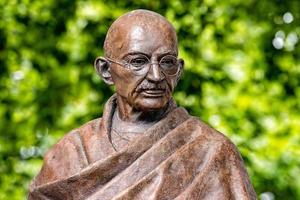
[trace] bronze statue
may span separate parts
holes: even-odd
[[[109,99],[105,106],[103,117],[89,122],[65,135],[45,156],[43,168],[30,185],[29,199],[35,200],[42,199],[68,200],[91,199],[103,200],[114,199],[130,200],[139,199],[144,200],[183,199],[196,200],[207,199],[218,200],[222,199],[251,200],[256,199],[256,195],[250,182],[241,157],[236,147],[223,135],[202,122],[197,118],[189,115],[184,108],[178,107],[172,98],[172,93],[182,73],[184,65],[183,60],[178,58],[177,37],[173,26],[163,17],[155,12],[144,10],[135,10],[120,17],[112,24],[107,34],[104,45],[105,56],[97,58],[95,62],[95,68],[106,83],[116,87],[116,94]]]

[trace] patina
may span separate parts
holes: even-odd
[[[173,26],[163,17],[155,12],[144,10],[135,10],[120,17],[113,23],[108,31],[104,45],[105,55],[96,59],[94,65],[97,72],[108,85],[114,85],[117,93],[111,97],[105,105],[103,117],[89,122],[65,135],[61,140],[48,151],[44,158],[44,163],[40,172],[31,183],[30,188],[29,199],[35,200],[40,199],[97,199],[101,200],[110,199],[154,199],[158,200],[167,199],[189,199],[193,200],[208,199],[225,199],[252,200],[256,199],[256,195],[250,182],[241,157],[237,149],[230,140],[195,117],[189,115],[185,109],[177,106],[172,97],[172,93],[183,71],[184,63],[182,59],[178,58],[177,37]]]

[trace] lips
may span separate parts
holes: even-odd
[[[165,90],[163,89],[146,89],[142,91],[142,94],[147,97],[161,97],[165,94]]]

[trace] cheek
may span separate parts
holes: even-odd
[[[177,83],[177,77],[171,77],[173,78],[168,78],[167,81],[168,86],[171,93],[172,93]]]
[[[116,90],[116,92],[122,96],[127,98],[130,93],[134,90],[135,86],[136,85],[132,83],[132,80],[131,82],[126,80],[120,80],[119,78],[119,80],[115,82]]]
[[[135,91],[137,87],[141,81],[139,78],[130,74],[125,74],[124,72],[124,76],[121,77],[120,75],[116,77],[113,78],[115,85],[117,94],[125,98],[130,105],[133,106],[135,101],[138,97],[139,95]]]
[[[131,96],[133,95],[136,88],[140,81],[140,79],[139,79],[131,73],[124,70],[118,70],[118,73],[114,72],[114,74],[112,71],[112,77],[114,84],[116,88],[116,92],[121,96],[125,98],[130,101],[133,97]]]

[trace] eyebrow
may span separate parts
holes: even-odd
[[[124,55],[123,58],[127,57],[127,56],[140,54],[144,55],[148,57],[151,57],[147,54],[142,52],[136,51],[132,51],[134,52],[130,52]]]
[[[132,51],[134,52],[130,52],[124,55],[123,58],[124,58],[131,55],[136,55],[141,54],[147,56],[148,58],[152,57],[148,54],[143,52],[136,51]],[[168,52],[164,52],[158,56],[160,58],[166,55],[170,55],[177,56],[177,53],[173,51],[166,51]]]
[[[172,51],[167,51],[169,52],[165,52],[159,55],[159,58],[161,58],[166,55],[170,55],[175,56],[177,57],[177,53]]]

